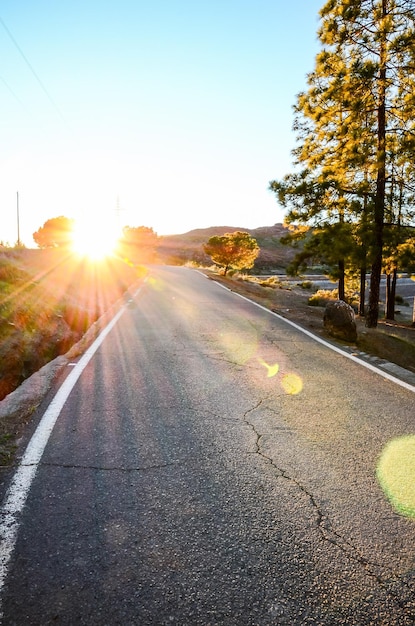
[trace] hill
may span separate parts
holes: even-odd
[[[180,265],[190,261],[207,265],[211,265],[211,259],[203,252],[203,244],[207,242],[210,237],[236,231],[247,232],[256,239],[260,247],[260,252],[254,267],[254,272],[284,271],[288,263],[293,259],[295,252],[291,247],[282,244],[280,240],[287,232],[287,228],[282,224],[276,224],[272,226],[253,229],[237,226],[217,226],[201,229],[195,229],[183,234],[167,236],[162,237],[158,250],[158,257],[162,263]]]

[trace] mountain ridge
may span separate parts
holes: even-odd
[[[251,228],[228,226],[214,226],[203,228],[193,229],[185,233],[160,237],[160,243],[158,247],[158,255],[161,261],[165,263],[178,265],[193,262],[210,265],[212,260],[204,253],[203,244],[207,242],[210,237],[238,231],[247,232],[256,239],[260,248],[260,253],[255,263],[254,271],[273,271],[286,268],[297,252],[290,247],[281,243],[281,238],[288,233],[288,228],[279,222],[271,226],[263,226],[255,228]]]

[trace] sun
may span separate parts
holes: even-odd
[[[92,260],[101,260],[111,255],[116,247],[119,238],[119,234],[113,226],[105,223],[90,222],[86,221],[76,221],[72,235],[72,249],[78,255],[87,257]]]

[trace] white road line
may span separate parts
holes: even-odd
[[[30,488],[34,478],[44,451],[57,419],[70,393],[87,365],[106,337],[126,310],[125,304],[102,331],[72,370],[59,389],[49,405],[29,443],[11,482],[0,510],[0,594],[6,580],[9,562],[16,543],[19,526],[19,516],[26,502]],[[0,597],[0,621],[3,616]],[[141,290],[141,286],[136,292],[133,297],[137,296]]]
[[[415,386],[403,381],[396,377],[357,357],[328,342],[293,322],[258,303],[230,289],[226,286],[216,281],[217,285],[252,304],[296,329],[309,337],[315,341],[353,361],[388,380],[410,391],[415,393]]]

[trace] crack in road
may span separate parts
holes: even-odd
[[[329,518],[324,512],[312,492],[303,484],[284,469],[278,466],[274,459],[263,451],[261,440],[267,435],[260,433],[255,425],[248,417],[263,406],[265,400],[261,399],[252,407],[243,413],[243,421],[251,429],[255,436],[254,449],[248,453],[258,455],[277,472],[279,477],[294,484],[300,492],[307,497],[316,515],[316,527],[323,541],[328,542],[336,548],[344,553],[348,558],[361,566],[369,577],[374,579],[378,585],[384,589],[402,609],[406,609],[406,601],[400,597],[399,591],[393,592],[390,588],[393,581],[398,581],[410,591],[410,585],[403,580],[392,568],[372,561],[359,552],[358,548],[334,529]],[[67,469],[106,472],[117,472],[129,474],[153,471],[179,466],[190,461],[195,461],[194,457],[189,457],[175,460],[170,462],[141,466],[130,467],[67,463],[40,462],[39,466]],[[382,570],[389,573],[388,577],[375,571]],[[222,455],[225,450],[219,450],[217,454]],[[286,432],[290,430],[286,428],[278,429]],[[210,414],[219,417],[216,413],[209,411]]]
[[[187,459],[181,459],[170,462],[144,466],[129,467],[117,466],[91,465],[92,464],[87,465],[71,463],[66,464],[64,463],[42,462],[37,465],[40,467],[52,467],[64,469],[76,469],[97,471],[110,472],[116,472],[129,473],[151,471],[181,465],[186,462]]]
[[[249,420],[249,415],[258,410],[263,405],[263,400],[259,400],[256,405],[247,410],[243,415],[244,422],[251,428],[255,436],[255,449],[254,454],[258,455],[274,468],[280,477],[294,484],[309,500],[316,514],[317,519],[316,524],[323,540],[329,542],[344,553],[352,560],[361,565],[369,576],[376,580],[379,585],[386,589],[388,587],[387,583],[381,575],[375,572],[375,568],[381,570],[388,571],[393,579],[398,579],[399,577],[392,569],[385,565],[381,565],[364,557],[354,545],[333,529],[332,525],[327,515],[325,515],[313,494],[297,479],[289,475],[287,471],[279,467],[271,457],[264,453],[261,444],[261,440],[264,436],[264,434],[259,433],[253,422]],[[401,603],[398,595],[389,591],[399,605],[405,607]]]

